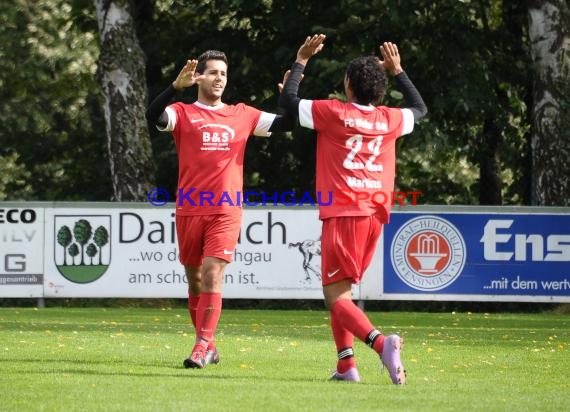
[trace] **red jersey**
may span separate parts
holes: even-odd
[[[243,199],[243,166],[245,147],[250,135],[269,136],[268,130],[276,115],[264,112],[244,104],[209,106],[200,103],[186,104],[178,102],[170,105],[166,109],[169,120],[165,131],[172,131],[178,155],[179,169],[176,208],[177,215],[241,214]]]
[[[392,201],[395,173],[395,142],[398,137],[412,132],[414,124],[413,114],[409,109],[391,108],[383,106],[375,107],[341,102],[337,100],[301,100],[299,106],[299,119],[301,126],[317,130],[317,153],[316,186],[317,193],[320,197],[319,205],[320,219],[344,216],[369,216],[377,214],[383,223],[388,222]]]

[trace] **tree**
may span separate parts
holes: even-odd
[[[0,190],[2,199],[10,200],[109,200],[111,187],[105,152],[101,114],[98,105],[98,87],[94,79],[98,50],[94,8],[82,8],[84,14],[93,13],[92,26],[83,27],[75,17],[69,0],[11,0],[0,2],[0,125]]]
[[[290,64],[303,37],[310,32],[324,32],[328,36],[325,49],[307,68],[300,97],[326,98],[330,95],[342,96],[342,81],[347,61],[359,54],[378,53],[378,41],[393,40],[400,46],[406,69],[428,104],[429,113],[412,135],[398,140],[397,189],[423,191],[421,203],[468,204],[486,203],[530,204],[531,157],[538,172],[533,176],[533,187],[540,183],[543,191],[567,193],[568,128],[565,71],[536,76],[535,93],[544,85],[548,90],[533,100],[528,22],[541,14],[561,20],[560,27],[569,27],[564,16],[568,7],[561,1],[535,1],[529,14],[528,3],[517,0],[410,0],[405,2],[342,0],[213,0],[193,2],[162,0],[14,0],[0,3],[0,155],[0,198],[36,200],[125,200],[142,197],[153,182],[151,152],[155,153],[157,185],[176,193],[177,157],[172,138],[148,126],[143,116],[146,105],[145,77],[152,98],[174,79],[185,60],[213,47],[225,51],[230,59],[229,82],[223,97],[228,104],[243,101],[268,112],[278,111],[276,84]],[[276,134],[269,139],[251,139],[245,152],[244,179],[246,191],[314,191],[315,138],[313,132],[298,128],[292,133]],[[546,69],[550,62],[567,68],[566,34],[553,42],[552,52],[537,42],[533,53],[534,69]],[[402,94],[391,87],[384,102],[389,105],[402,105]],[[195,89],[176,97],[188,103],[195,99]],[[530,108],[533,108],[533,144],[531,156]],[[549,137],[543,137],[551,125],[559,129]],[[540,33],[533,28],[532,39],[540,40]]]
[[[533,63],[534,77],[532,119],[532,136],[531,141],[533,166],[532,171],[532,204],[548,206],[570,206],[570,53],[568,48],[570,43],[570,7],[567,0],[532,0],[529,7],[529,31],[531,54]]]
[[[154,2],[158,12],[141,33],[141,42],[149,57],[149,88],[155,96],[174,78],[185,59],[213,47],[226,51],[230,61],[228,85],[224,94],[226,103],[241,100],[268,111],[276,111],[276,83],[294,58],[299,43],[307,33],[323,32],[328,35],[324,51],[307,68],[300,93],[301,97],[326,98],[331,95],[342,96],[344,71],[348,61],[360,54],[378,54],[378,42],[385,40],[396,41],[402,50],[405,67],[427,102],[429,113],[412,135],[398,140],[398,173],[396,183],[400,190],[421,190],[424,194],[419,200],[424,203],[447,204],[520,204],[528,200],[525,184],[530,159],[527,154],[529,119],[527,109],[530,61],[526,44],[526,4],[516,0],[456,1],[409,0],[395,5],[385,0],[360,1],[356,0],[272,0],[213,0],[188,7],[181,3]],[[273,136],[269,139],[251,139],[248,144],[244,166],[244,183],[247,189],[259,191],[314,191],[315,140],[312,131],[297,129],[292,133]],[[176,182],[176,155],[171,140],[151,130],[159,164],[159,186],[173,188]],[[391,87],[383,103],[394,106],[403,105],[403,95]],[[178,97],[190,102],[194,96],[188,93]],[[172,32],[164,27],[189,27]]]
[[[80,252],[77,243],[72,243],[68,248],[68,252],[69,254],[72,258],[72,264],[75,265],[75,258]],[[83,265],[83,263],[80,264]]]
[[[93,265],[93,258],[98,252],[98,250],[95,244],[90,242],[86,249],[86,253],[89,258],[90,256],[90,265]]]
[[[0,201],[8,199],[15,200],[28,199],[32,192],[32,188],[30,183],[31,173],[25,169],[24,165],[18,162],[19,156],[17,152],[13,152],[5,156],[0,155]]]
[[[57,242],[63,247],[64,259],[64,266],[68,265],[67,264],[67,260],[66,259],[67,255],[66,250],[67,248],[70,244],[72,240],[72,235],[71,231],[68,226],[64,225],[59,230],[57,234]]]
[[[107,244],[109,239],[109,235],[107,229],[103,226],[98,226],[94,233],[93,240],[95,244],[99,247],[99,265],[103,264],[102,263],[102,247]]]
[[[98,65],[98,80],[102,90],[104,99],[103,105],[114,198],[119,201],[144,200],[148,192],[154,185],[154,168],[147,122],[144,116],[147,102],[147,96],[144,55],[137,38],[132,13],[132,4],[130,0],[94,0],[97,17],[101,47]]]
[[[392,10],[388,18],[389,28],[383,20],[375,25],[382,36],[398,39],[405,58],[404,64],[428,105],[428,115],[414,133],[398,142],[398,186],[404,190],[422,190],[424,194],[421,199],[430,203],[465,204],[515,204],[525,201],[524,187],[525,173],[528,121],[525,100],[527,96],[529,58],[523,43],[525,38],[524,2],[512,0],[469,1],[463,2],[445,0],[436,2],[414,0]],[[402,101],[390,94],[387,100],[397,104]],[[401,27],[406,27],[407,34],[402,33]]]
[[[76,242],[80,244],[81,250],[81,258],[80,265],[84,265],[84,248],[87,243],[91,238],[92,234],[92,229],[91,224],[86,219],[81,219],[75,223],[73,231]]]

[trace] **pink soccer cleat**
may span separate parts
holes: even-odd
[[[403,338],[397,335],[392,335],[385,337],[383,350],[380,356],[383,366],[387,368],[392,382],[397,385],[403,385],[406,381],[406,372],[400,358],[400,352],[403,345]]]
[[[341,373],[337,372],[336,370],[332,376],[331,376],[330,380],[339,381],[361,382],[360,381],[360,377],[357,369],[355,368],[351,368],[346,371],[347,372]]]

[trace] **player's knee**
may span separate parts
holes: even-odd
[[[207,257],[204,261],[202,268],[201,281],[201,288],[202,292],[219,292],[221,288],[224,270],[227,264],[228,263],[220,259],[215,258]]]
[[[324,302],[325,306],[328,311],[331,311],[333,307],[335,302],[336,302],[336,299],[328,298],[325,295]]]

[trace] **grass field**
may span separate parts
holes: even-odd
[[[362,380],[360,384],[327,381],[336,363],[334,346],[330,337],[327,313],[318,311],[290,311],[224,310],[217,339],[222,359],[220,365],[212,365],[203,370],[185,370],[181,364],[193,345],[193,334],[184,309],[143,309],[63,308],[31,309],[1,308],[0,313],[0,411],[357,411],[380,410],[405,411],[570,411],[570,316],[560,314],[368,313],[385,334],[400,333],[405,339],[403,358],[408,374],[408,383],[404,388],[392,385],[386,372],[380,373],[378,357],[360,341],[354,348]]]

